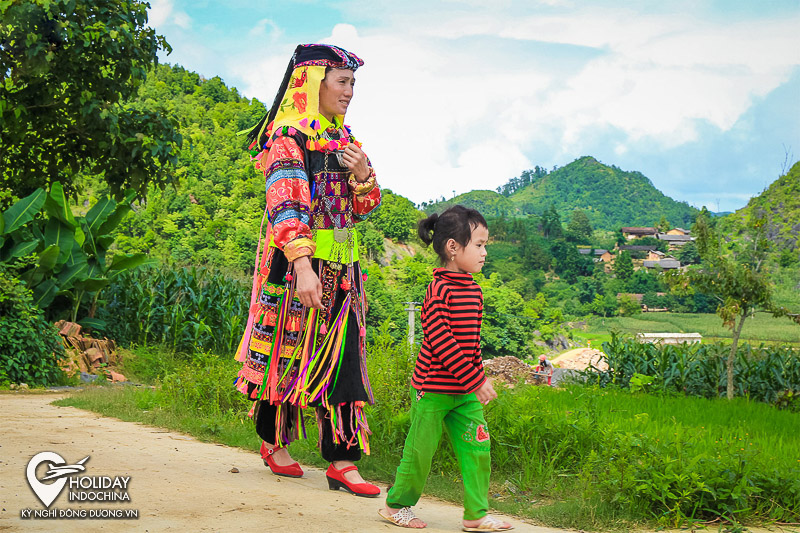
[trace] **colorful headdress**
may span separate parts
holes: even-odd
[[[332,45],[309,44],[298,45],[290,61],[278,92],[270,110],[248,136],[251,150],[264,150],[275,136],[286,135],[293,135],[296,129],[308,137],[307,148],[311,150],[322,149],[326,143],[321,140],[321,126],[319,122],[319,89],[327,67],[354,70],[363,65],[363,61],[354,54]],[[339,121],[343,121],[344,117],[336,115]]]

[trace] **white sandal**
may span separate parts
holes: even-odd
[[[386,520],[399,527],[410,528],[410,522],[417,518],[410,507],[404,507],[393,514],[385,514],[385,509],[379,509],[378,514]],[[414,529],[422,529],[420,528],[411,528]]]
[[[507,531],[514,528],[513,525],[506,527],[504,526],[504,522],[490,515],[486,515],[478,526],[472,527],[463,526],[462,530],[468,532],[490,532]]]

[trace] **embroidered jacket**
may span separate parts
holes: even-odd
[[[364,219],[381,203],[380,189],[374,179],[374,171],[369,163],[370,179],[367,184],[358,184],[345,167],[340,166],[334,153],[302,150],[304,135],[298,132],[293,135],[279,136],[274,139],[264,161],[260,160],[256,166],[265,171],[266,185],[266,198],[270,224],[269,233],[274,245],[283,250],[288,260],[292,261],[300,257],[314,255],[316,248],[311,230],[341,228]]]
[[[480,345],[480,333],[483,305],[482,291],[470,274],[453,272],[442,268],[434,269],[434,281],[428,286],[422,310],[423,341],[412,378],[412,384],[416,390],[450,394],[467,394],[475,391],[485,382]]]

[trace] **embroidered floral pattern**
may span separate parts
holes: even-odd
[[[307,93],[295,92],[292,96],[294,103],[294,107],[301,113],[305,113],[307,105]]]
[[[314,249],[308,245],[308,239],[313,239],[312,229],[329,229],[335,227],[345,227],[344,217],[352,216],[360,220],[366,218],[380,203],[381,196],[380,188],[376,186],[366,195],[359,196],[350,191],[347,182],[346,172],[321,172],[312,178],[316,192],[312,201],[307,170],[304,164],[304,154],[293,137],[280,136],[275,138],[268,152],[257,159],[256,168],[263,170],[266,178],[266,198],[270,224],[269,232],[275,245],[294,259],[301,256],[314,254]],[[326,213],[321,200],[323,196],[330,199],[332,213]]]

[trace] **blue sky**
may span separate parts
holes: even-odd
[[[639,170],[668,196],[717,211],[737,210],[779,176],[788,152],[792,162],[800,158],[800,0],[639,1],[635,2],[548,0],[522,2],[465,0],[388,2],[353,0],[345,2],[224,0],[211,1],[151,0],[150,24],[172,44],[173,54],[161,58],[211,77],[217,75],[245,95],[270,103],[295,44],[313,42],[335,43],[364,58],[347,120],[372,160],[381,184],[417,202],[477,189],[494,189],[527,168],[562,166],[586,154],[626,170]]]

